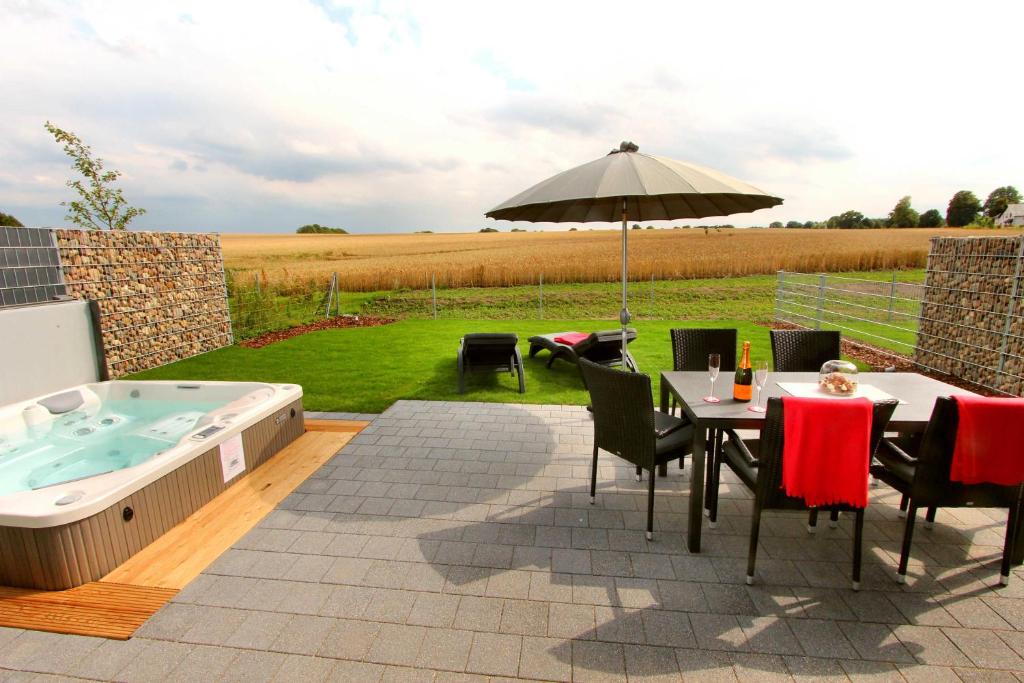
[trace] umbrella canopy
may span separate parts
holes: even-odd
[[[627,328],[630,318],[627,303],[628,265],[628,221],[666,220],[731,215],[780,205],[783,200],[746,183],[714,170],[697,165],[640,153],[638,146],[631,142],[622,142],[618,148],[601,158],[555,175],[520,193],[486,213],[487,217],[501,220],[539,222],[607,222],[622,221],[622,309],[619,314],[622,327],[622,357],[626,356]]]
[[[520,193],[486,213],[487,217],[502,220],[538,222],[616,222],[622,218],[624,198],[626,212],[630,220],[641,221],[699,218],[749,212],[782,204],[782,199],[769,195],[757,188],[720,172],[698,165],[640,153],[635,144],[623,142],[620,148],[601,158],[555,175]]]

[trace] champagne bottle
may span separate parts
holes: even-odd
[[[753,374],[750,359],[750,341],[744,341],[742,349],[742,354],[740,362],[735,374],[733,394],[734,400],[742,402],[749,402],[752,397]]]

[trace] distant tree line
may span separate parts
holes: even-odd
[[[24,227],[22,223],[16,218],[12,215],[0,212],[0,227]]]
[[[1008,205],[1022,202],[1022,195],[1014,186],[1008,185],[994,189],[983,204],[972,191],[962,190],[955,193],[948,203],[945,215],[933,208],[920,213],[913,208],[911,196],[903,196],[886,217],[871,218],[853,209],[831,217],[824,221],[790,221],[784,224],[780,221],[771,222],[769,228],[818,228],[839,229],[939,227],[992,227],[996,218],[1005,211]]]
[[[309,224],[299,227],[295,232],[299,234],[350,234],[345,229],[328,227],[313,223],[315,224]]]

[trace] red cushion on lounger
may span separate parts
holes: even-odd
[[[587,338],[591,335],[585,333],[573,332],[569,332],[555,337],[553,341],[571,346],[573,346]]]
[[[950,474],[950,480],[967,484],[990,483],[1000,485],[1015,485],[1024,480],[1024,399],[954,395],[958,407],[959,421]]]

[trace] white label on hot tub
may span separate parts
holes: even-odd
[[[226,483],[245,471],[245,465],[244,452],[241,433],[222,443],[219,448],[223,475],[223,481]]]

